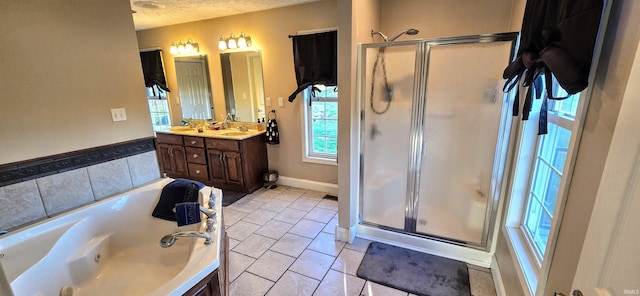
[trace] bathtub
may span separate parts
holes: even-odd
[[[205,231],[204,223],[180,227],[174,222],[151,217],[151,213],[160,195],[162,188],[173,179],[161,179],[156,182],[86,206],[4,235],[0,236],[0,264],[15,295],[61,295],[61,289],[71,287],[74,296],[85,295],[181,295],[219,267],[221,239],[219,226],[222,218],[221,209],[222,192],[218,189],[213,189],[217,197],[216,206],[218,212],[215,232],[211,233],[213,244],[204,245],[204,238],[181,237],[171,248],[161,248],[159,242],[161,237],[177,230]],[[200,191],[201,204],[206,204],[212,188],[207,186]]]

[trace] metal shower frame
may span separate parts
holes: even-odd
[[[504,33],[462,36],[401,41],[380,42],[363,44],[358,44],[357,77],[356,95],[360,113],[359,129],[360,135],[359,199],[358,220],[359,224],[375,227],[381,229],[435,240],[488,251],[491,247],[490,243],[493,236],[499,198],[505,193],[506,182],[502,182],[508,157],[510,136],[512,125],[512,119],[507,114],[509,107],[509,94],[504,93],[504,101],[501,112],[502,116],[497,139],[490,189],[481,244],[416,232],[417,208],[419,197],[420,176],[422,164],[422,156],[425,150],[424,127],[424,115],[426,102],[429,60],[432,47],[454,45],[500,42],[511,42],[511,52],[508,63],[515,55],[516,42],[518,37],[518,32]],[[405,203],[404,229],[398,229],[365,221],[363,221],[364,179],[365,127],[366,89],[367,49],[385,47],[407,46],[412,45],[416,46],[415,59],[409,154],[409,162]]]

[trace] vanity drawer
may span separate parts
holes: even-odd
[[[234,140],[216,139],[207,138],[206,141],[206,145],[208,149],[215,149],[225,151],[240,151],[239,145],[239,141]]]
[[[202,180],[204,179],[208,179],[208,173],[207,166],[203,164],[198,164],[190,163],[188,164],[189,176],[190,178]]]
[[[204,139],[201,137],[184,136],[184,145],[187,146],[204,148]]]
[[[205,154],[206,156],[204,148],[185,147],[186,153],[186,157],[188,162],[206,165],[207,164]],[[187,140],[186,138],[185,141]]]
[[[156,133],[158,134],[156,135],[158,143],[162,143],[179,145],[183,145],[183,141],[182,136],[178,135],[172,135],[160,133]]]

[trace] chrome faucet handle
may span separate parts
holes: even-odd
[[[209,209],[215,209],[216,197],[216,196],[213,190],[214,190],[214,187],[211,187],[211,191],[210,196],[208,201],[208,205]]]
[[[208,218],[216,219],[216,212],[215,210],[211,210],[211,211],[207,209],[202,206],[199,207],[199,208],[201,212],[205,214],[207,217]]]
[[[216,228],[215,229],[216,220],[213,218],[207,218],[206,221],[206,232],[212,233],[210,232],[215,232]]]

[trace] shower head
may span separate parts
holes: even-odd
[[[373,40],[373,37],[377,34],[381,36],[384,40],[385,42],[389,40],[388,39],[386,35],[381,32],[377,31],[374,32],[372,29],[371,34]]]
[[[402,32],[401,32],[390,39],[388,40],[385,37],[385,41],[395,41],[396,39],[405,34],[410,35],[415,35],[419,33],[419,30],[411,28],[411,29],[406,30]]]

